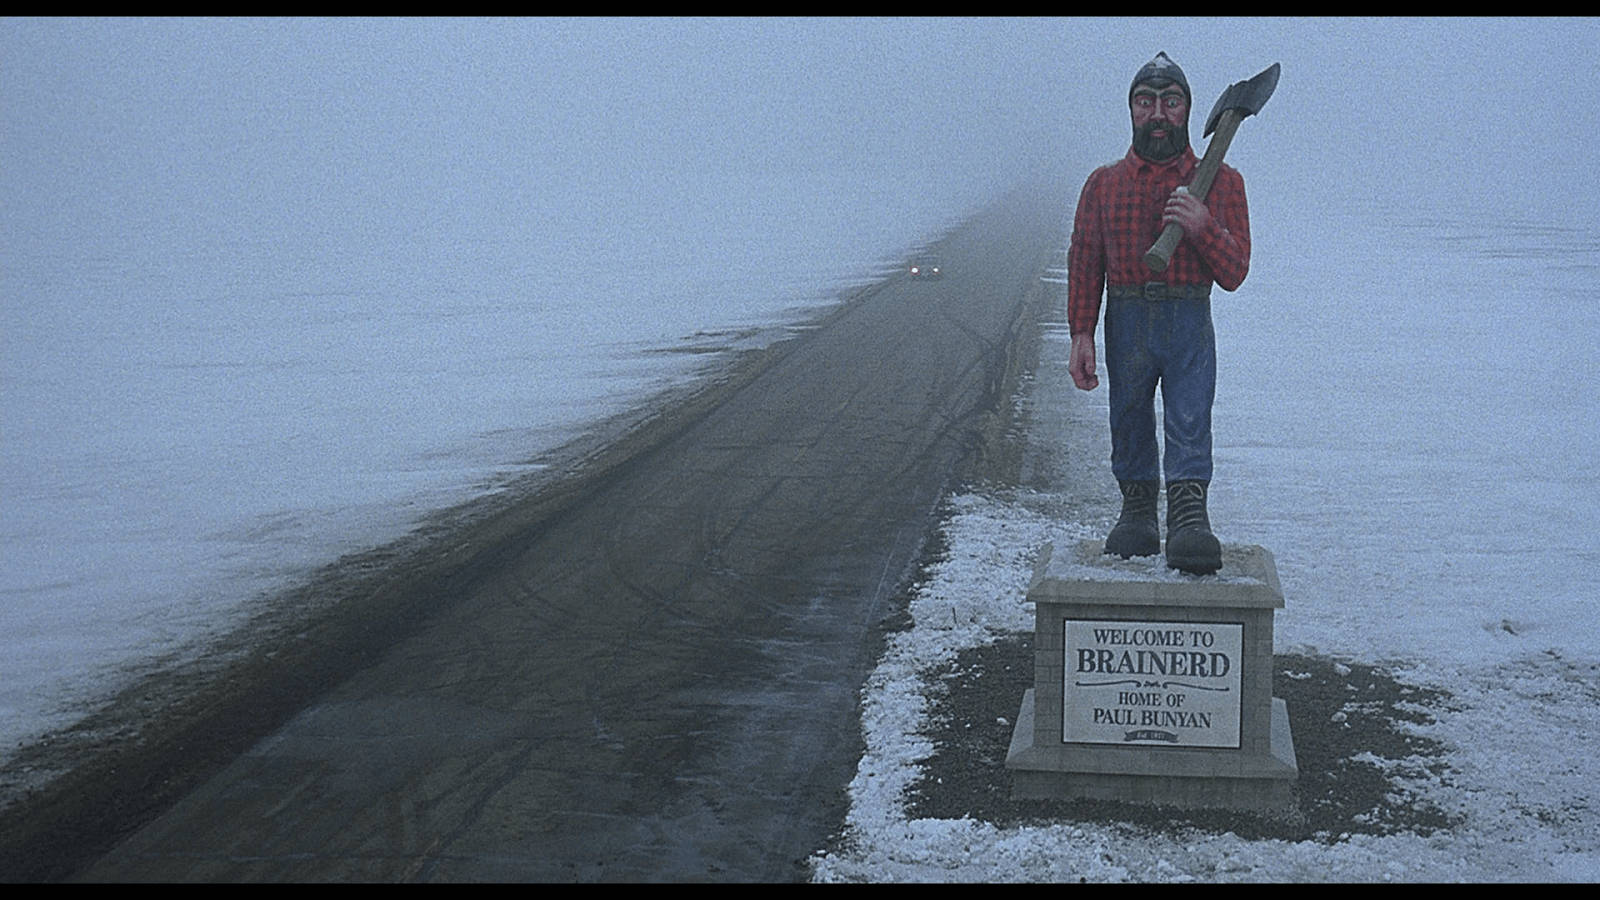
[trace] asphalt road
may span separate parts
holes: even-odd
[[[825,321],[747,383],[666,439],[609,473],[575,502],[523,531],[455,551],[450,569],[434,580],[426,616],[367,654],[270,733],[76,876],[95,881],[790,880],[806,876],[803,860],[839,825],[860,747],[857,700],[881,641],[881,628],[930,531],[940,495],[978,449],[1006,390],[1004,378],[1038,271],[1061,241],[1066,201],[1043,191],[1015,194],[940,241],[947,274],[937,282],[895,277]]]

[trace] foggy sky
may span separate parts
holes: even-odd
[[[277,234],[310,220],[333,234],[440,226],[497,232],[536,229],[547,216],[592,216],[600,228],[611,209],[671,222],[774,202],[812,178],[891,178],[911,189],[977,197],[1041,168],[1062,173],[1074,184],[1128,147],[1126,92],[1133,71],[1160,50],[1183,65],[1194,92],[1194,142],[1213,101],[1225,86],[1281,61],[1283,78],[1269,107],[1242,128],[1229,155],[1269,220],[1308,216],[1353,197],[1413,206],[1437,204],[1445,215],[1512,214],[1592,228],[1596,214],[1571,202],[1600,188],[1590,139],[1600,121],[1600,81],[1593,77],[1600,30],[1596,19],[1296,20],[1085,19],[747,20],[8,20],[0,24],[0,226],[11,243],[100,222],[109,235]]]

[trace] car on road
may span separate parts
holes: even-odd
[[[943,265],[937,257],[929,256],[922,256],[912,261],[909,266],[909,275],[913,278],[939,279],[943,277]]]

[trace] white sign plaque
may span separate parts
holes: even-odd
[[[1234,623],[1095,621],[1065,620],[1063,742],[1184,747],[1239,748],[1240,742],[1242,624]]]

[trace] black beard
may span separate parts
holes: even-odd
[[[1188,133],[1186,125],[1174,125],[1166,123],[1148,122],[1143,126],[1134,130],[1133,148],[1138,155],[1153,162],[1161,162],[1172,158],[1183,152],[1189,145]],[[1166,136],[1160,139],[1153,138],[1149,132],[1161,127],[1167,131]]]

